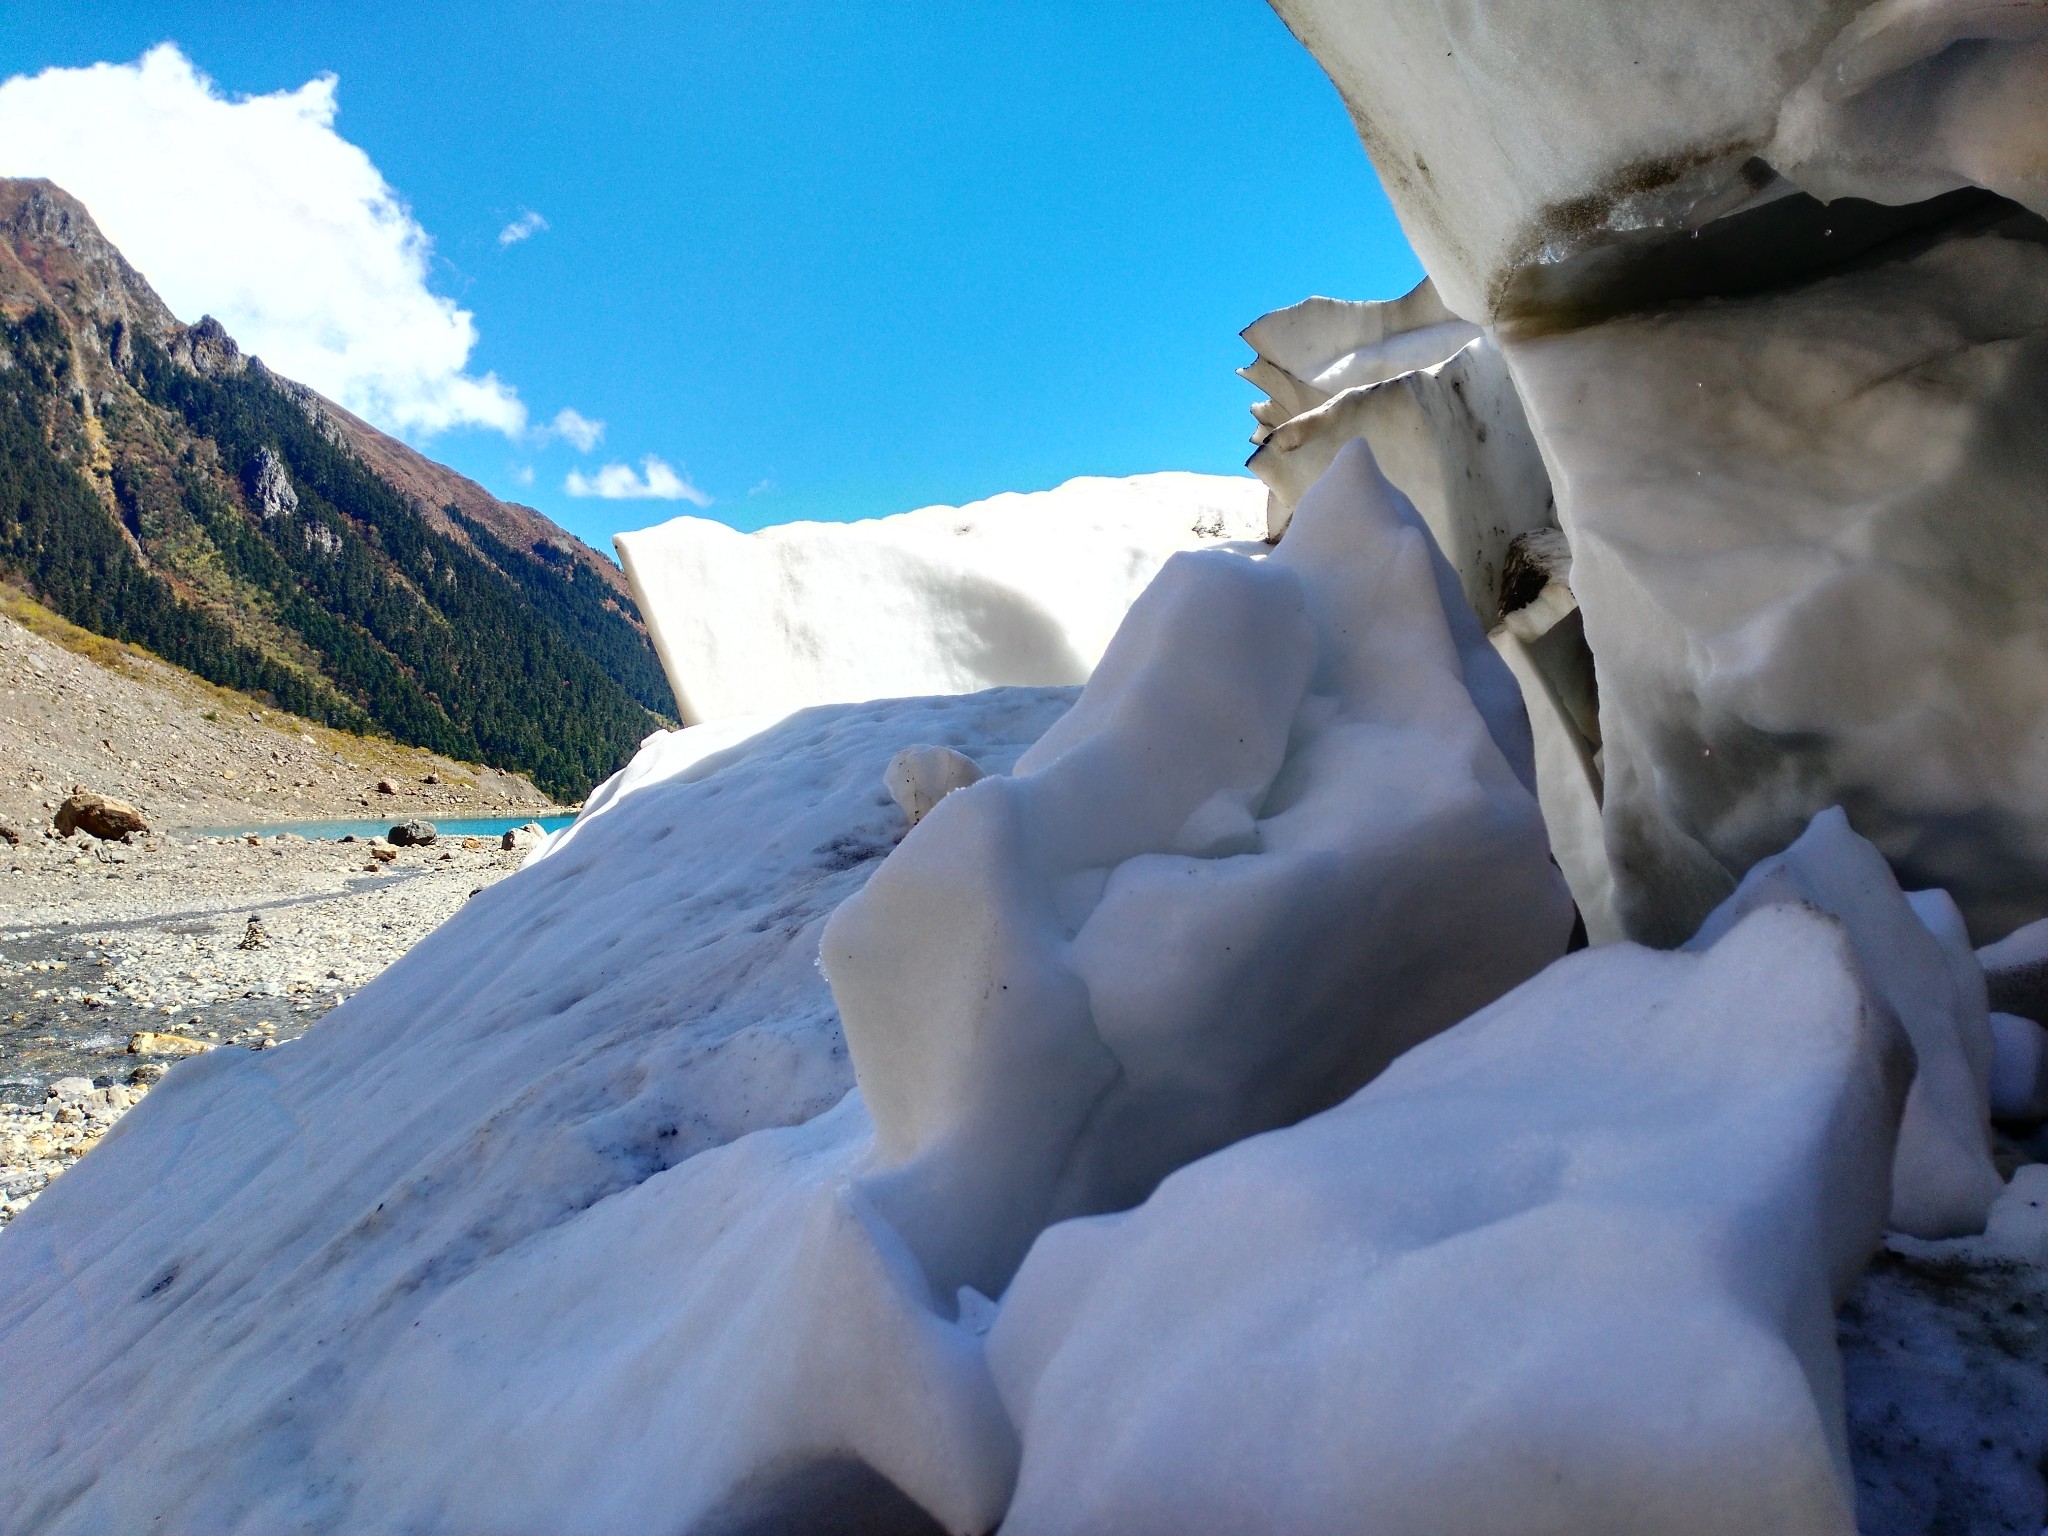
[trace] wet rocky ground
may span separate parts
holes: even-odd
[[[481,889],[515,870],[525,854],[502,851],[496,839],[441,839],[428,848],[311,841],[289,835],[259,839],[150,836],[128,845],[35,835],[12,847],[0,842],[0,1222],[8,1221],[115,1123],[181,1053],[210,1048],[274,1049],[289,1045]]]

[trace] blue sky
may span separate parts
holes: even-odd
[[[432,245],[421,271],[440,315],[361,302],[360,323],[456,348],[432,407],[378,404],[388,424],[501,495],[533,504],[603,549],[611,532],[698,510],[693,500],[573,497],[564,486],[686,490],[732,524],[872,515],[1053,484],[1073,474],[1238,469],[1248,451],[1241,326],[1310,292],[1386,298],[1421,276],[1331,86],[1260,0],[838,4],[177,5],[41,0],[0,10],[0,76],[132,62],[169,40],[222,101],[296,91],[331,73],[334,135],[368,157],[353,170],[344,145],[311,145],[306,168],[266,166],[267,186],[383,179]],[[0,112],[0,172],[76,164],[78,178],[115,177],[88,96],[22,97],[13,147]],[[207,284],[263,234],[237,233],[225,215],[159,236],[166,296],[221,309]],[[305,327],[306,304],[358,304],[351,281],[318,279],[282,245],[246,280],[309,290],[276,299],[277,325]],[[133,170],[135,180],[195,179],[178,208],[235,203],[242,182],[210,181],[217,135],[169,164]],[[214,116],[276,158],[295,142],[242,113]],[[357,346],[354,383],[379,402],[375,335]],[[80,101],[71,156],[40,135]],[[112,183],[85,198],[106,223],[124,193]]]

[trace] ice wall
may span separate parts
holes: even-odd
[[[2040,91],[2048,17],[2038,5],[1948,0],[1752,0],[1740,5],[1577,0],[1526,10],[1475,13],[1417,0],[1272,0],[1273,6],[1337,84],[1405,229],[1452,313],[1476,323],[1567,318],[1612,296],[1661,245],[1790,192],[1898,206],[1977,186],[2045,212],[2042,149],[2048,142],[2048,102]]]
[[[1585,628],[1600,670],[1608,837],[1627,925],[1655,942],[1679,942],[1755,860],[1787,842],[1817,809],[1840,802],[1911,884],[1949,888],[1983,941],[2048,911],[2048,783],[2041,754],[2048,725],[2048,527],[2040,517],[2048,467],[2048,224],[2018,214],[1737,303],[1691,304],[1511,343],[1507,346],[1554,471]]]
[[[1264,492],[1249,478],[1171,472],[1120,479],[1081,477],[1042,493],[1001,495],[960,507],[936,507],[853,523],[790,523],[743,535],[715,521],[687,516],[615,540],[685,720],[692,723],[870,698],[969,692],[995,685],[1058,685],[1084,682],[1133,600],[1173,552],[1265,535]]]
[[[1513,377],[1573,552],[1573,589],[1600,677],[1599,792],[1620,924],[1636,938],[1680,944],[1756,860],[1787,843],[1816,811],[1840,803],[1910,884],[1948,888],[1981,943],[2048,912],[2048,785],[2039,761],[2048,684],[2047,547],[2037,514],[2048,484],[2048,8],[1954,0],[1763,0],[1734,6],[1591,0],[1477,15],[1419,0],[1273,0],[1337,85],[1447,312],[1484,329]]]

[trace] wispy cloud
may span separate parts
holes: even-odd
[[[604,437],[605,422],[586,417],[572,407],[563,407],[538,435],[544,437],[558,437],[571,443],[579,452],[590,453]]]
[[[535,471],[531,465],[519,465],[512,469],[511,474],[514,481],[523,487],[529,487],[535,482]]]
[[[773,477],[763,479],[750,488],[747,493],[748,497],[772,493],[779,490],[779,485]]]
[[[433,242],[366,153],[337,133],[337,79],[324,73],[295,90],[231,97],[165,42],[134,63],[51,69],[0,83],[0,176],[46,176],[82,200],[105,232],[185,321],[216,316],[248,351],[388,430],[423,435],[476,425],[519,436],[527,415],[514,390],[491,374],[466,371],[478,335],[473,314],[428,288]]]
[[[607,464],[590,476],[571,470],[563,487],[570,496],[625,500],[650,499],[687,501],[699,507],[708,507],[714,499],[661,458],[650,454],[644,458],[639,472],[624,463]]]
[[[501,248],[508,247],[526,240],[550,228],[548,221],[537,212],[528,210],[504,227],[499,233],[497,240]]]

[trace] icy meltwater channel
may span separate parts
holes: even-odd
[[[362,839],[385,836],[391,827],[411,818],[395,816],[373,819],[275,822],[241,826],[194,829],[188,837],[272,837],[282,834],[292,834],[312,840],[339,840],[347,836]],[[500,837],[506,831],[535,822],[548,832],[558,831],[575,821],[573,813],[552,816],[454,819],[433,822],[438,835],[453,837],[471,836]]]

